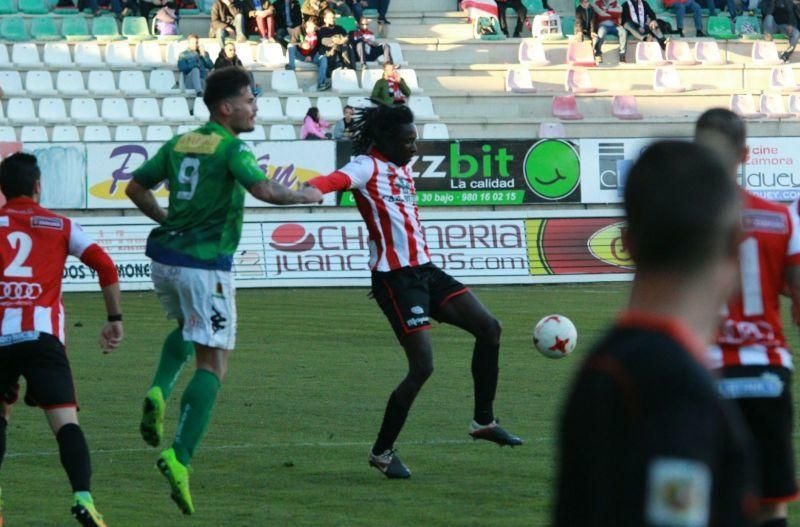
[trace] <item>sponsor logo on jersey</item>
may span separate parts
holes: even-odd
[[[12,282],[0,281],[0,301],[11,300],[34,300],[40,297],[43,291],[42,287],[39,283],[17,282]]]
[[[302,225],[294,223],[280,225],[271,234],[272,241],[268,245],[277,250],[287,252],[302,252],[310,250],[315,246],[316,240],[313,234],[307,233],[305,229]]]
[[[9,217],[7,216],[3,216],[1,217],[0,218],[0,227],[9,227],[10,223]]]
[[[63,230],[64,224],[61,218],[50,217],[34,216],[31,219],[31,226],[35,228],[47,228],[57,230]]]
[[[747,377],[722,379],[718,381],[718,390],[721,396],[727,399],[750,398],[774,398],[778,397],[783,393],[784,383],[777,374],[764,372],[760,377]]]
[[[706,464],[693,460],[677,458],[655,458],[649,465],[645,516],[649,525],[655,525],[675,527],[701,527],[707,525],[710,512],[711,484],[711,471]]]
[[[412,313],[416,315],[421,315],[424,313],[424,309],[420,306],[414,306],[410,308],[411,313]]]
[[[190,132],[180,137],[174,147],[174,151],[179,153],[194,154],[204,154],[209,155],[215,152],[223,137],[216,134],[203,134],[195,132]]]
[[[742,226],[745,231],[753,231],[783,234],[787,233],[788,229],[786,217],[782,213],[757,210],[745,210],[742,214]]]
[[[410,328],[418,327],[423,326],[429,323],[429,317],[413,317],[406,320],[406,326]]]

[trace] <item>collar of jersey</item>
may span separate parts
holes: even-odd
[[[33,198],[26,196],[20,196],[8,200],[4,206],[34,206],[38,207],[39,205]]]
[[[216,133],[219,133],[226,137],[236,137],[229,132],[226,128],[219,124],[213,121],[209,121],[202,127]]]
[[[706,347],[699,336],[681,321],[677,319],[642,311],[625,311],[618,317],[617,327],[622,328],[644,329],[664,334],[674,340],[687,350],[696,360],[705,366],[709,365],[705,349]]]
[[[372,147],[369,152],[369,155],[383,162],[394,164],[390,161],[382,154],[376,149]]]

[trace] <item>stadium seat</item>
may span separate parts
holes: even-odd
[[[649,42],[640,42],[636,43],[635,58],[637,65],[654,66],[659,66],[667,64],[663,56],[662,51],[658,42],[653,41]]]
[[[507,92],[522,93],[535,93],[536,89],[533,85],[530,72],[526,67],[515,67],[507,70],[505,76],[505,89]]]
[[[85,127],[83,140],[87,142],[106,142],[111,141],[111,136],[109,128],[104,125],[91,125]]]
[[[271,73],[271,90],[283,94],[298,94],[303,92],[299,87],[297,77],[294,71],[288,70],[283,71],[279,70]]]
[[[291,121],[302,122],[304,119],[308,110],[312,106],[309,97],[300,97],[288,97],[286,101],[286,115]]]
[[[674,93],[687,91],[688,87],[681,84],[678,72],[673,66],[663,66],[655,69],[654,74],[653,89],[658,92],[667,92]]]
[[[58,125],[53,127],[51,140],[54,142],[80,142],[80,136],[77,127],[70,125]]]
[[[403,66],[408,65],[404,58],[401,45],[399,42],[392,42],[388,44],[390,48],[390,53],[392,60],[394,64],[399,66]]]
[[[551,108],[553,116],[563,120],[581,120],[585,117],[578,111],[576,99],[574,95],[566,95],[564,96],[554,96],[552,102]]]
[[[43,52],[43,60],[46,65],[52,68],[63,68],[72,67],[73,64],[68,44],[64,42],[49,42],[44,45]]]
[[[0,15],[9,15],[16,14],[18,11],[12,0],[0,0]]]
[[[63,98],[43,98],[39,101],[38,114],[40,120],[46,123],[65,123],[69,122]]]
[[[162,121],[157,100],[154,98],[135,98],[133,102],[132,115],[135,121],[140,122],[158,122]]]
[[[800,116],[800,96],[797,94],[791,94],[789,97],[788,108],[789,112],[796,116]]]
[[[60,70],[57,75],[56,80],[56,88],[59,93],[63,95],[86,95],[87,91],[83,81],[83,77],[80,71],[72,70]]]
[[[341,68],[333,71],[332,76],[332,88],[335,92],[346,95],[363,93],[363,91],[359,84],[356,71],[348,68]]]
[[[181,53],[188,48],[188,40],[182,40],[180,41],[173,41],[168,43],[166,48],[166,52],[165,63],[168,65],[177,65],[178,59]]]
[[[57,27],[56,28],[55,18],[51,16],[45,16],[43,17],[35,17],[31,19],[31,34],[34,40],[45,41],[51,41],[60,40],[62,37]]]
[[[149,40],[154,38],[150,33],[148,26],[147,19],[144,17],[128,16],[123,18],[122,23],[122,35],[131,41]]]
[[[11,63],[9,57],[7,48],[5,44],[0,44],[0,67],[8,67]]]
[[[218,57],[219,53],[221,52],[221,48],[219,43],[216,39],[212,41],[207,41],[203,43],[204,48],[209,55],[212,62],[215,62]]]
[[[130,116],[127,103],[124,98],[116,97],[111,97],[109,98],[103,98],[101,105],[101,117],[104,122],[111,123],[128,123],[133,121],[132,117]]]
[[[480,15],[472,19],[472,38],[476,40],[491,41],[498,41],[505,40],[507,37],[502,33],[499,21],[496,17]],[[488,31],[483,28],[490,29]]]
[[[165,125],[148,125],[146,130],[145,137],[145,141],[166,141],[170,140],[173,136],[172,127]]]
[[[243,67],[247,69],[251,68],[258,65],[254,58],[254,47],[248,42],[244,42],[240,43],[236,43],[236,53],[239,58],[242,62]]]
[[[134,55],[136,63],[141,66],[157,67],[164,65],[161,54],[161,44],[157,41],[142,41],[136,43]]]
[[[751,52],[752,63],[759,65],[779,65],[783,63],[779,58],[775,42],[758,40],[754,42]]]
[[[106,63],[110,66],[119,68],[124,67],[130,68],[135,66],[132,56],[129,43],[126,41],[121,41],[117,42],[111,42],[106,45]]]
[[[698,64],[698,60],[694,57],[688,42],[684,40],[671,40],[667,43],[666,52],[666,60],[677,65],[688,66]]]
[[[27,68],[37,67],[41,67],[42,63],[39,56],[37,45],[33,43],[15,43],[12,47],[11,61],[15,66],[19,66]]]
[[[765,92],[761,94],[760,101],[760,113],[765,114],[767,118],[774,119],[780,119],[791,118],[793,115],[787,112],[783,101],[783,97],[781,93],[775,93]]]
[[[105,66],[99,45],[94,42],[79,42],[74,46],[75,60],[76,65],[81,67],[100,68],[104,68]]]
[[[17,42],[30,40],[30,36],[26,28],[23,17],[18,16],[3,16],[0,20],[0,39]]]
[[[273,124],[270,128],[269,140],[296,140],[297,138],[294,127],[292,125],[282,124]]]
[[[26,94],[38,96],[55,95],[56,91],[53,84],[51,75],[49,71],[37,70],[31,70],[26,73],[25,80]]]
[[[62,17],[62,21],[61,32],[67,40],[77,42],[90,40],[94,37],[90,35],[86,18],[81,15],[76,15],[72,16],[66,16]]]
[[[418,79],[415,70],[407,68],[403,68],[398,70],[397,70],[401,77],[405,80],[407,85],[410,89],[412,93],[423,93],[424,90],[419,86]]]
[[[41,15],[48,14],[49,10],[48,6],[44,0],[18,0],[18,9],[23,13],[29,15]]]
[[[548,122],[544,121],[540,123],[538,134],[538,138],[566,138],[566,132],[564,126],[561,122]]]
[[[149,75],[149,88],[151,92],[158,94],[178,94],[183,92],[183,90],[179,88],[173,71],[168,69],[157,69],[151,71]]]
[[[566,60],[568,64],[575,66],[582,66],[591,67],[595,65],[591,42],[587,41],[583,42],[572,41],[568,43],[567,52],[567,56]]]
[[[352,96],[347,99],[346,104],[355,108],[364,108],[376,106],[369,98],[361,96]]]
[[[146,84],[144,74],[142,71],[136,70],[124,70],[119,73],[119,90],[126,95],[147,95],[151,93]]]
[[[185,125],[180,125],[177,127],[176,134],[181,135],[195,130],[198,128],[196,124],[183,124]]]
[[[518,50],[518,61],[522,64],[538,67],[550,65],[550,61],[546,58],[544,47],[540,41],[530,38],[526,38],[521,41]]]
[[[7,107],[7,117],[9,121],[14,124],[24,124],[29,123],[33,124],[38,122],[38,119],[35,113],[33,102],[30,98],[12,98],[8,100]]]
[[[14,127],[10,126],[0,126],[0,142],[17,142],[17,138],[16,133]]]
[[[707,29],[706,33],[713,38],[723,40],[728,40],[737,38],[737,35],[732,31],[730,18],[726,16],[708,16]]]
[[[358,29],[358,23],[354,17],[350,16],[341,16],[336,19],[335,24],[340,27],[344,29],[348,34]]]
[[[757,39],[761,38],[761,28],[759,18],[752,16],[739,15],[735,20],[735,33],[744,39]]]
[[[695,58],[704,65],[721,65],[726,64],[726,60],[722,56],[721,52],[717,43],[713,41],[700,40],[695,43],[695,51],[694,49]]]
[[[70,103],[70,115],[73,121],[77,123],[92,123],[101,121],[95,100],[91,98],[73,98]]]
[[[114,95],[118,94],[120,90],[117,89],[112,72],[105,70],[93,70],[88,73],[87,88],[90,93],[97,95]]]
[[[206,105],[201,97],[196,97],[192,104],[192,114],[195,120],[202,122],[208,121],[210,117],[210,113]]]
[[[6,96],[12,96],[23,95],[25,92],[22,85],[22,79],[20,73],[14,70],[9,70],[7,71],[0,71],[0,87],[2,87],[3,91]]]
[[[764,115],[758,112],[751,94],[732,94],[730,102],[730,110],[745,118],[764,118]]]
[[[122,126],[117,126],[114,135],[114,141],[130,141],[139,142],[143,140],[143,138],[140,127],[135,125],[126,125]]]
[[[364,91],[372,93],[371,92],[375,84],[378,80],[382,78],[383,73],[382,69],[363,69],[361,73],[361,85]]]
[[[116,18],[112,16],[102,16],[94,18],[92,26],[92,34],[98,41],[106,41],[119,40],[124,38],[119,32]]]
[[[188,104],[185,97],[167,97],[163,99],[162,110],[162,115],[164,120],[172,122],[184,122],[191,121],[192,117],[189,111]]]
[[[644,117],[642,115],[638,110],[638,106],[635,96],[631,95],[617,95],[613,97],[612,104],[612,114],[619,119],[626,120],[640,120]]]
[[[47,131],[44,126],[23,126],[20,131],[20,141],[23,143],[45,143],[49,142]]]
[[[422,139],[429,140],[449,140],[449,131],[446,124],[442,123],[427,123],[423,125],[422,135]]]
[[[261,122],[285,121],[287,116],[284,116],[279,97],[258,97],[256,101],[258,110],[257,119]]]
[[[576,93],[594,93],[598,90],[592,84],[588,70],[584,68],[569,68],[566,72],[565,82],[564,86],[566,91]]]
[[[769,90],[788,91],[796,91],[800,90],[800,86],[797,85],[792,67],[788,65],[773,67],[770,74]]]
[[[332,123],[343,118],[343,110],[341,100],[335,96],[322,96],[317,99],[317,105],[320,115],[323,119]]]
[[[239,134],[238,138],[245,141],[267,141],[267,136],[263,126],[257,124],[252,131]]]
[[[408,100],[408,105],[414,114],[415,118],[419,120],[438,120],[439,118],[434,110],[431,98],[426,96],[416,96],[412,95]]]
[[[256,60],[260,65],[272,68],[273,67],[282,67],[287,64],[287,60],[284,54],[283,49],[280,44],[276,43],[261,42],[256,49]]]

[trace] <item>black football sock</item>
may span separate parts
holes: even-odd
[[[76,423],[70,423],[61,427],[56,435],[59,446],[60,460],[67,474],[74,492],[90,492],[91,465],[89,449],[82,431]]]
[[[493,411],[493,406],[498,380],[498,370],[499,344],[485,341],[478,338],[475,343],[471,366],[474,385],[475,406],[474,411],[474,420],[481,425],[486,425],[492,422],[494,418]]]
[[[397,395],[396,391],[393,391],[388,401],[383,420],[377,439],[372,449],[373,454],[378,455],[382,453],[386,450],[392,448],[406,420],[411,405],[402,403]]]
[[[7,421],[4,417],[0,417],[0,466],[1,468],[4,457],[6,448],[6,439]]]
[[[765,522],[761,524],[761,527],[788,527],[787,518],[782,518],[780,519],[772,519]]]

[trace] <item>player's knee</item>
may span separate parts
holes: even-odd
[[[434,369],[432,362],[418,365],[411,369],[409,377],[410,376],[414,383],[420,387],[432,376]]]
[[[481,324],[476,333],[476,337],[482,340],[499,345],[502,331],[502,325],[500,321],[494,317],[490,316]]]

